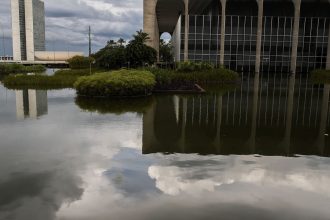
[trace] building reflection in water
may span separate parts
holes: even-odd
[[[16,93],[16,111],[17,119],[33,118],[37,118],[48,113],[48,106],[47,91],[45,90],[17,90]]]
[[[158,153],[188,153],[228,155],[233,154],[244,155],[251,154],[277,156],[314,155],[329,156],[330,150],[327,132],[329,128],[329,101],[330,85],[314,85],[310,83],[310,79],[295,75],[267,76],[257,74],[254,78],[247,79],[234,91],[225,93],[215,92],[198,96],[157,96],[156,100],[144,115],[143,120],[143,154]]]

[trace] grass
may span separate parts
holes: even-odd
[[[233,84],[239,81],[239,76],[236,72],[226,69],[222,68],[216,69],[212,69],[212,68],[204,70],[188,72],[184,72],[172,70],[168,70],[152,68],[148,70],[155,75],[157,83],[155,88],[158,90],[174,90],[194,84]]]
[[[95,97],[129,97],[144,96],[149,95],[152,91],[156,83],[154,75],[148,71],[136,70],[120,70],[111,72],[99,73],[89,76],[81,77],[75,82],[74,87],[76,88],[78,95],[82,96]]]
[[[34,73],[40,73],[46,71],[46,69],[45,67],[41,65],[25,66],[21,64],[0,64],[0,75],[4,75],[15,74]]]
[[[81,70],[60,70],[56,72],[53,76],[41,75],[33,75],[19,74],[6,76],[3,80],[4,86],[10,89],[52,89],[73,88],[73,84],[76,82],[79,77],[89,75],[91,70],[87,69],[83,69]]]
[[[74,83],[77,79],[79,77],[75,76],[58,76],[36,75],[31,75],[33,76],[20,74],[18,75],[11,75],[4,78],[3,83],[6,88],[11,89],[55,89],[68,88],[72,88]]]
[[[311,79],[313,83],[318,84],[330,84],[330,70],[318,69],[319,70],[314,70],[311,74]]]
[[[96,97],[132,97],[145,96],[150,94],[154,91],[166,92],[167,91],[196,91],[195,84],[223,86],[226,85],[235,85],[239,80],[239,76],[236,72],[223,68],[215,69],[212,65],[205,63],[191,63],[187,62],[180,64],[177,70],[167,70],[155,68],[151,68],[146,70],[123,70],[108,72],[103,72],[99,69],[93,69],[91,73],[89,69],[66,69],[57,71],[53,76],[41,75],[31,75],[21,74],[11,75],[4,77],[3,82],[5,86],[10,89],[50,89],[73,88],[77,89],[77,94],[81,96]],[[41,70],[41,67],[34,66],[35,70]],[[33,69],[23,66],[25,71]],[[17,70],[18,68],[12,68]]]

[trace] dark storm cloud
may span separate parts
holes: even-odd
[[[87,51],[88,39],[88,26],[92,26],[93,38],[93,50],[95,51],[104,46],[109,39],[117,39],[121,37],[128,40],[135,31],[142,28],[142,12],[143,0],[130,0],[126,1],[110,0],[45,0],[46,20],[46,32],[47,50],[78,50]],[[3,28],[6,37],[11,39],[11,27],[10,0],[3,0],[0,10],[1,32]],[[2,44],[0,53],[2,54],[3,48]],[[8,51],[11,45],[6,45]],[[11,42],[7,40],[6,42]]]

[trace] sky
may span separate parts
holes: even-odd
[[[142,29],[143,25],[143,0],[127,0],[123,1],[119,0],[45,0],[46,26],[46,50],[68,51],[83,51],[87,55],[88,47],[88,26],[90,25],[92,29],[93,52],[105,46],[106,42],[111,39],[116,40],[121,37],[127,40],[138,30]],[[0,51],[1,56],[2,54],[12,55],[11,26],[10,0],[1,0],[0,15],[0,32],[1,36]]]

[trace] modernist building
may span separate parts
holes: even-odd
[[[44,0],[11,0],[12,25],[13,45],[13,56],[15,61],[25,61],[23,60],[31,61],[35,61],[35,51],[45,51],[45,19]]]
[[[212,62],[218,66],[225,66],[240,72],[280,72],[305,73],[317,68],[330,68],[330,4],[329,0],[195,0],[144,0],[144,31],[150,35],[149,45],[158,50],[159,44],[159,38],[161,34],[167,32],[172,35],[172,39],[176,61],[205,61]]]

